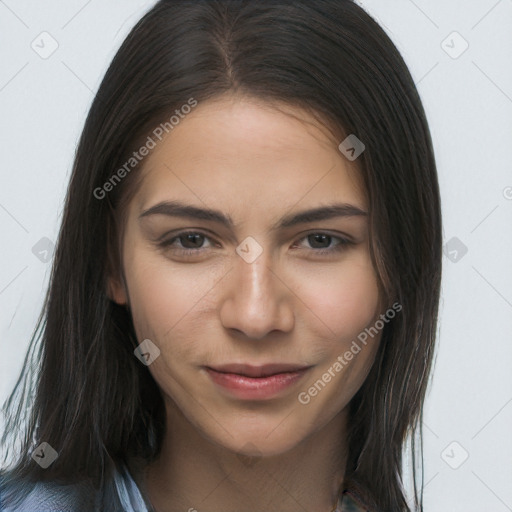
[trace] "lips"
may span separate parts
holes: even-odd
[[[264,400],[277,397],[298,382],[311,367],[293,364],[270,364],[259,366],[240,364],[229,364],[212,367],[205,367],[207,373],[212,381],[221,391],[229,396],[244,400]]]
[[[279,374],[296,372],[304,370],[309,367],[303,365],[287,364],[268,364],[260,366],[255,366],[243,364],[227,364],[219,366],[211,367],[209,368],[215,371],[222,373],[242,375],[248,377],[257,378],[266,377]]]

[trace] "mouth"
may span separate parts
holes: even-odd
[[[292,364],[271,364],[260,366],[256,366],[241,364],[231,364],[212,367],[204,367],[210,378],[216,385],[231,396],[242,399],[253,400],[260,400],[273,398],[285,391],[300,380],[311,367],[302,365]]]

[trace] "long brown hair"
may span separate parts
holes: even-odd
[[[367,505],[381,511],[423,510],[414,472],[414,504],[408,506],[401,477],[404,441],[421,427],[422,409],[432,363],[436,335],[441,273],[441,210],[436,168],[430,134],[422,104],[404,60],[385,32],[363,9],[350,0],[161,0],[136,24],[114,58],[96,94],[79,141],[55,255],[48,293],[19,379],[4,408],[9,413],[1,444],[21,436],[21,450],[10,473],[16,477],[72,483],[87,477],[99,482],[111,475],[116,463],[136,457],[152,461],[158,455],[165,428],[163,399],[148,369],[132,355],[138,342],[128,310],[110,301],[105,290],[108,273],[118,266],[119,212],[136,186],[137,165],[104,194],[96,192],[112,178],[153,130],[192,98],[199,103],[232,92],[308,109],[339,133],[356,135],[367,147],[358,160],[368,196],[372,259],[386,304],[401,303],[403,311],[384,327],[379,350],[370,374],[350,403],[349,450],[345,486],[357,493]],[[51,466],[44,470],[30,458],[33,448],[45,440],[60,453]]]

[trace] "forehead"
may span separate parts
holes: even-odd
[[[259,210],[287,209],[299,203],[301,207],[332,201],[349,202],[364,209],[366,205],[360,172],[355,162],[349,162],[338,150],[338,142],[329,130],[304,110],[283,104],[273,105],[245,98],[228,97],[200,104],[177,125],[152,151],[143,164],[140,186],[135,198],[136,207],[140,210],[152,203],[184,196],[207,204],[228,205],[233,210],[240,208],[255,213]]]

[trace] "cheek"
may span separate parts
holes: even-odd
[[[321,274],[315,279],[307,278],[308,286],[303,288],[302,293],[307,295],[307,301],[314,305],[315,312],[328,327],[331,332],[328,341],[323,336],[317,351],[323,354],[322,360],[304,386],[298,399],[305,408],[303,412],[311,421],[311,425],[323,425],[347,405],[365,380],[372,365],[380,342],[380,333],[365,344],[357,337],[378,318],[380,304],[378,282],[369,255],[356,252],[352,257],[334,270]]]
[[[193,266],[177,265],[168,261],[160,255],[150,254],[141,249],[137,251],[134,243],[132,251],[126,253],[125,266],[130,298],[130,304],[134,327],[139,341],[149,339],[158,346],[161,352],[159,357],[151,366],[150,371],[161,386],[165,388],[165,381],[171,374],[179,382],[186,380],[187,369],[204,363],[205,348],[211,341],[206,333],[211,332],[211,326],[215,321],[215,288],[222,285],[222,279],[228,272],[224,265]]]
[[[203,281],[199,275],[191,286],[190,272],[170,267],[165,260],[155,262],[152,256],[139,253],[126,267],[126,271],[131,303],[131,311],[135,330],[139,341],[148,338],[160,348],[160,355],[151,365],[149,369],[159,386],[171,395],[177,394],[176,382],[183,382],[186,374],[185,367],[193,362],[202,351],[198,349],[204,342],[204,323],[197,316],[197,312],[203,304],[208,287],[202,285]]]
[[[357,336],[359,332],[372,323],[378,312],[379,302],[379,293],[377,279],[369,258],[362,254],[356,254],[352,259],[345,261],[343,265],[326,268],[314,275],[303,274],[298,295],[311,310],[322,322],[326,333],[330,333],[330,339],[334,334],[338,340],[346,340],[351,337]]]
[[[185,265],[181,268],[168,262],[161,256],[150,255],[140,250],[137,254],[129,255],[126,259],[126,273],[134,322],[138,335],[149,337],[147,330],[158,339],[163,341],[169,333],[178,330],[181,324],[186,323],[191,315],[208,303],[212,284],[222,277],[222,268],[215,268],[195,267],[193,273]]]
[[[181,289],[174,276],[173,280],[167,273],[163,272],[156,266],[151,266],[139,263],[137,267],[133,266],[127,268],[127,278],[131,302],[131,309],[135,328],[139,337],[152,337],[160,339],[163,333],[170,331],[175,323],[187,313],[187,295],[182,295]]]

